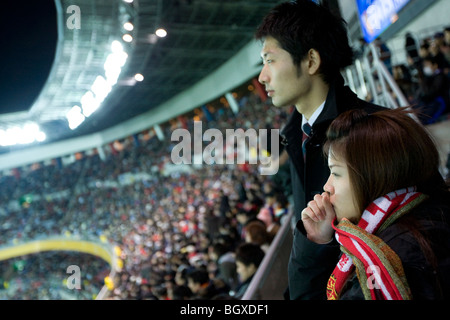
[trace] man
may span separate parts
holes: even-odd
[[[362,108],[371,113],[381,109],[358,98],[345,84],[339,71],[353,62],[353,53],[348,43],[346,26],[344,21],[330,13],[327,9],[308,0],[300,0],[281,4],[272,9],[263,20],[256,33],[256,38],[264,41],[261,53],[264,65],[259,76],[260,83],[264,85],[268,94],[272,99],[273,105],[277,107],[290,107],[294,104],[295,108],[281,134],[283,143],[290,159],[292,187],[293,191],[295,224],[294,237],[288,269],[289,277],[289,286],[288,290],[290,299],[326,299],[326,285],[328,278],[320,275],[326,274],[330,275],[333,270],[324,270],[316,266],[311,270],[309,262],[318,260],[319,254],[339,255],[339,245],[334,241],[329,244],[317,244],[307,239],[301,218],[301,212],[314,197],[321,193],[329,175],[329,170],[322,149],[328,126],[338,115],[349,109]],[[305,124],[310,126],[309,130],[304,142],[302,129]]]
[[[222,294],[228,290],[222,290],[216,287],[213,281],[209,277],[208,272],[204,267],[199,267],[192,270],[187,273],[187,284],[190,290],[192,291],[193,295],[191,298],[193,300],[209,300],[213,298],[217,295]]]
[[[216,277],[217,280],[220,280],[231,289],[235,288],[238,281],[238,277],[236,271],[236,266],[235,255],[232,249],[232,242],[230,237],[224,237],[221,242],[217,241],[212,244],[209,249],[209,256],[211,260],[215,262],[217,266]]]
[[[261,247],[257,244],[251,243],[241,243],[236,250],[236,262],[237,272],[239,276],[240,282],[236,289],[234,296],[234,298],[238,299],[242,299],[252,280],[257,270],[263,259],[265,254]]]

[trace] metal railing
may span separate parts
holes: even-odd
[[[363,56],[355,60],[354,64],[348,67],[344,70],[343,75],[347,84],[360,98],[392,109],[409,105],[408,101],[399,87],[383,61],[380,58],[375,46],[371,42],[368,47]]]

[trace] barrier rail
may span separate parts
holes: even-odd
[[[380,58],[375,46],[371,43],[362,57],[355,60],[354,64],[348,67],[344,70],[343,75],[349,87],[362,99],[367,100],[371,100],[375,103],[392,109],[409,105],[408,101],[384,63]]]

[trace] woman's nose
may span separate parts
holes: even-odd
[[[331,182],[332,177],[331,174],[323,188],[325,192],[326,192],[331,195],[332,194],[334,193],[334,189]]]

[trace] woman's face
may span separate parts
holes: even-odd
[[[339,159],[334,156],[332,152],[329,152],[328,163],[331,173],[324,187],[324,191],[328,192],[330,196],[330,201],[335,211],[337,220],[339,221],[343,218],[346,218],[355,224],[360,220],[362,213],[357,208],[354,192],[350,181],[347,163],[343,159]]]

